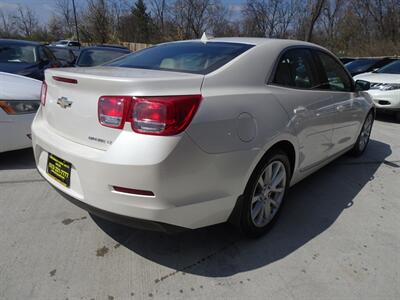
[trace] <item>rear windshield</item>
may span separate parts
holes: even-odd
[[[247,50],[253,47],[252,45],[236,43],[214,42],[203,43],[201,42],[178,42],[159,45],[136,52],[115,61],[108,65],[112,66],[158,70],[174,71],[201,74],[207,74],[219,68]]]
[[[109,62],[119,57],[127,54],[126,51],[105,50],[93,49],[91,50],[83,50],[80,55],[76,64],[81,67],[85,67],[96,66]]]
[[[376,73],[393,74],[400,74],[400,60],[393,62],[387,65],[376,71]]]

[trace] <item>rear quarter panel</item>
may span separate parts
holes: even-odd
[[[219,70],[205,76],[202,88],[203,99],[199,109],[187,131],[192,140],[204,151],[210,154],[223,155],[235,152],[243,154],[235,156],[238,160],[231,162],[239,167],[228,175],[240,178],[241,185],[240,189],[243,190],[253,170],[267,150],[277,142],[283,140],[289,140],[296,148],[297,140],[293,135],[288,125],[289,120],[288,115],[270,89],[265,83],[274,65],[275,60],[281,49],[269,49],[259,46],[250,50],[232,61]]]

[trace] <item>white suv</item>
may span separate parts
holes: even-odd
[[[400,122],[400,60],[398,60],[376,71],[370,73],[366,73],[355,76],[355,80],[362,80],[370,82],[370,89],[368,92],[373,99],[374,103],[377,108],[381,110],[394,112],[398,121]]]

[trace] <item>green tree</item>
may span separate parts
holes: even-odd
[[[153,24],[152,19],[150,13],[147,12],[147,8],[143,0],[137,0],[137,1],[132,9],[132,18],[134,29],[134,38],[135,42],[147,43],[151,41],[151,39],[153,32]]]

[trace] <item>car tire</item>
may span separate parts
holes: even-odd
[[[365,151],[367,147],[369,142],[373,124],[374,122],[374,116],[373,111],[369,112],[365,120],[361,129],[361,131],[354,146],[350,151],[351,156],[357,156],[355,157],[362,155]]]
[[[282,151],[275,151],[266,155],[257,166],[247,184],[242,200],[242,209],[240,223],[241,232],[246,236],[254,238],[259,237],[266,233],[274,224],[280,213],[289,186],[291,175],[291,170],[288,155]]]

